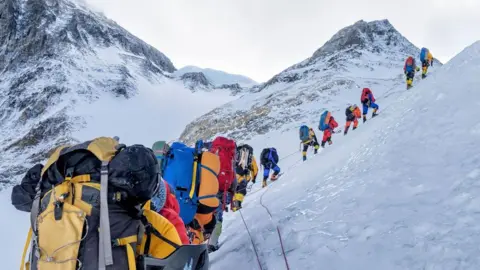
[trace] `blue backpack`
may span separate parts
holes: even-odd
[[[302,125],[300,128],[299,133],[300,140],[303,142],[308,141],[310,137],[309,134],[309,129],[306,125]]]
[[[182,143],[178,142],[174,142],[171,146],[165,158],[166,161],[163,173],[163,177],[173,188],[180,207],[180,216],[186,225],[190,224],[198,211],[206,214],[216,210],[219,204],[217,197],[218,189],[218,179],[217,179],[220,163],[218,156],[209,152],[201,152],[203,142],[199,141],[194,148],[189,147]]]
[[[326,111],[321,115],[319,123],[319,127],[318,127],[320,131],[324,131],[329,128],[329,124],[330,118],[331,115],[329,111]]]
[[[420,54],[420,59],[422,62],[425,61],[428,53],[428,49],[426,48],[422,48]]]

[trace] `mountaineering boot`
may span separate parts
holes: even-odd
[[[324,148],[325,148],[325,143],[327,142],[323,141],[322,140],[321,147]]]
[[[302,160],[305,161],[307,160],[307,157],[306,156],[302,156]]]
[[[235,212],[241,209],[242,208],[241,203],[241,201],[235,201],[234,200],[233,205],[232,211]]]
[[[353,130],[354,130],[358,127],[353,127],[352,131]]]
[[[217,251],[219,248],[219,246],[217,245],[208,245],[208,251],[209,253]]]
[[[347,135],[349,128],[347,128],[349,127],[345,128],[344,133],[344,135]],[[354,127],[353,129],[355,129]]]
[[[267,185],[267,181],[265,178],[262,182],[262,188],[266,187]]]
[[[367,120],[366,115],[363,115],[363,122],[364,124]]]
[[[426,74],[422,74],[422,79],[426,78],[428,76]]]
[[[208,253],[213,252],[219,249],[220,245],[219,247],[218,241],[222,231],[222,222],[218,220],[211,235],[208,241]]]
[[[378,114],[375,112],[372,113],[372,118],[376,117]]]
[[[271,181],[274,181],[278,179],[278,174],[274,173],[271,177]]]
[[[317,154],[318,153],[318,149],[314,149],[314,154]]]
[[[411,79],[407,79],[407,90],[411,88],[412,86],[413,80]]]
[[[330,140],[328,141],[329,145],[332,145],[333,142]]]

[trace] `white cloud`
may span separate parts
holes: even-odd
[[[260,1],[250,0],[234,1],[212,0],[197,1],[181,0],[170,1],[162,0],[86,0],[93,5],[103,10],[105,14],[133,33],[164,52],[178,68],[187,65],[198,65],[246,75],[258,81],[264,81],[287,67],[308,57],[321,46],[338,30],[359,20],[389,19],[396,28],[410,40],[420,47],[426,46],[444,62],[453,56],[480,36],[480,15],[480,2],[473,0],[432,0],[416,1],[412,0],[396,1],[372,0],[368,1],[348,0],[327,1],[323,0],[266,0]]]

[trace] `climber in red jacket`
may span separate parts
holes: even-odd
[[[166,181],[162,179],[158,192],[154,196],[151,200],[151,209],[157,212],[171,222],[175,227],[178,233],[183,244],[190,244],[185,225],[179,214],[180,212],[180,207],[176,198],[174,191],[170,185]]]
[[[333,116],[331,116],[329,120],[328,125],[329,127],[324,130],[323,138],[322,140],[321,147],[324,148],[325,146],[325,144],[328,140],[329,145],[333,144],[331,138],[333,130],[337,127],[338,127],[338,123],[335,120]]]

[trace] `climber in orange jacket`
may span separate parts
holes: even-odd
[[[347,134],[351,124],[353,121],[353,130],[355,130],[356,129],[358,125],[358,121],[357,119],[361,118],[361,114],[360,110],[358,106],[354,104],[355,105],[349,105],[346,109],[346,122],[344,131],[344,135],[346,135]]]

